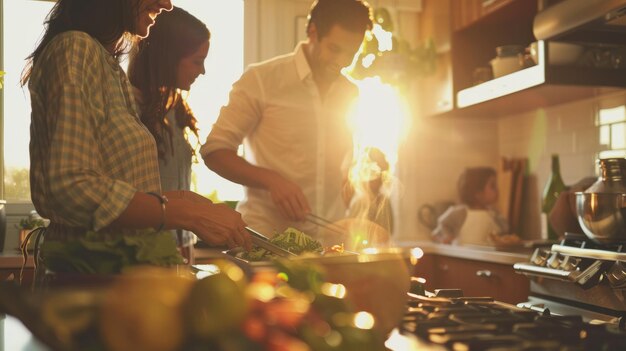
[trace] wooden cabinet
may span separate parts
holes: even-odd
[[[626,68],[615,69],[593,67],[588,65],[554,65],[550,62],[551,46],[548,41],[539,41],[540,51],[534,66],[528,59],[526,68],[504,76],[485,81],[476,77],[491,69],[490,61],[496,57],[496,48],[505,45],[518,45],[525,47],[536,41],[533,30],[534,17],[542,10],[560,1],[556,0],[444,0],[449,8],[450,45],[448,55],[439,57],[438,63],[444,68],[433,79],[439,80],[438,84],[428,83],[433,89],[425,92],[426,107],[422,111],[425,115],[473,117],[495,117],[516,114],[622,90],[626,85]],[[428,6],[444,6],[436,0],[425,0],[424,16],[429,16]],[[610,39],[604,34],[591,41],[598,44]],[[447,108],[439,108],[446,101],[452,101],[452,105]],[[448,87],[446,91],[439,86]]]
[[[487,262],[437,255],[425,255],[415,268],[414,275],[426,278],[426,290],[431,291],[438,289],[462,289],[465,296],[490,296],[497,300],[514,304],[528,300],[530,283],[527,277],[514,272],[512,265]]]
[[[483,17],[513,1],[514,0],[452,0],[452,7],[454,11],[452,13],[452,26],[454,30],[459,30],[474,23]],[[529,0],[524,1],[531,2]]]

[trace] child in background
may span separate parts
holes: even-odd
[[[508,235],[508,223],[493,206],[498,202],[498,192],[495,169],[488,167],[475,167],[466,169],[461,175],[457,184],[461,204],[452,206],[443,214],[439,217],[437,227],[432,231],[433,239],[438,242],[445,243],[486,245],[519,242],[519,237],[514,234]]]

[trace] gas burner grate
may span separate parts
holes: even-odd
[[[464,350],[468,351],[481,350],[497,351],[508,350],[518,350],[522,351],[539,350],[571,351],[576,350],[626,350],[626,331],[620,329],[619,324],[592,324],[584,322],[581,316],[569,316],[551,315],[547,309],[543,313],[499,302],[489,298],[473,298],[457,297],[451,298],[431,297],[409,294],[408,308],[400,327],[400,332],[413,334],[431,343],[440,345],[450,350]]]

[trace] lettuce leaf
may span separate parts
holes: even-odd
[[[44,241],[41,248],[43,255],[43,263],[50,271],[65,272],[99,274],[114,274],[122,272],[126,267],[143,264],[148,264],[160,266],[171,266],[183,263],[183,259],[177,249],[175,241],[170,231],[157,232],[150,229],[143,230],[123,230],[117,233],[100,233],[89,230],[82,239],[64,242],[58,241]]]

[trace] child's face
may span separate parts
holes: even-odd
[[[478,205],[486,207],[495,204],[498,199],[498,191],[497,184],[495,176],[490,176],[483,190],[476,194],[476,200]]]

